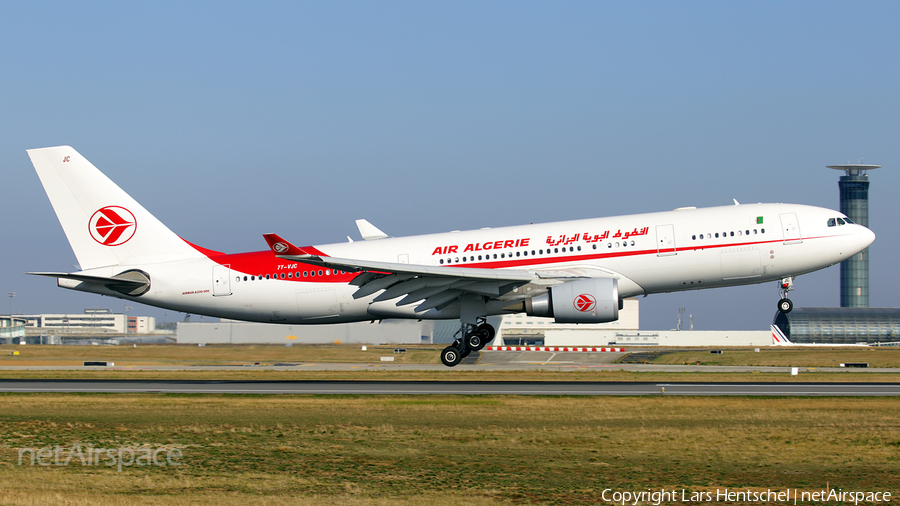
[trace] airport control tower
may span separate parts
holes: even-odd
[[[839,183],[840,195],[840,211],[855,223],[868,227],[868,196],[869,180],[866,171],[881,168],[877,165],[848,164],[828,166],[828,168],[845,171],[845,175],[840,177]],[[840,264],[840,303],[841,307],[858,307],[865,308],[869,307],[869,279],[868,248]]]

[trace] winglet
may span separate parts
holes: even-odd
[[[356,223],[362,237],[366,241],[387,238],[390,237],[379,229],[364,219],[357,219]]]
[[[294,245],[282,238],[276,234],[264,234],[263,237],[264,237],[273,253],[277,255],[282,255],[301,256],[303,255],[310,256],[314,254]]]

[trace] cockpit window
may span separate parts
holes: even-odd
[[[837,218],[837,221],[839,225],[844,225],[845,223],[843,219],[839,218]]]
[[[827,221],[827,225],[828,227],[832,227],[836,226],[836,222],[835,218],[832,218]]]
[[[845,218],[842,219],[848,224],[854,224],[854,222],[850,220],[851,219],[845,217]]]

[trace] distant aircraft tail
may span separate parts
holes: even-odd
[[[779,327],[775,325],[771,325],[773,342],[773,345],[780,346],[789,345],[793,344]]]
[[[82,270],[115,265],[136,265],[203,257],[201,253],[170,230],[70,146],[26,150],[32,162],[80,265]]]

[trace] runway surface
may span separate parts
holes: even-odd
[[[441,381],[234,381],[142,380],[20,380],[0,380],[0,392],[17,393],[44,392],[79,393],[153,393],[252,394],[411,395],[451,394],[460,395],[642,395],[759,396],[900,396],[900,383],[752,383],[704,382],[503,382]]]

